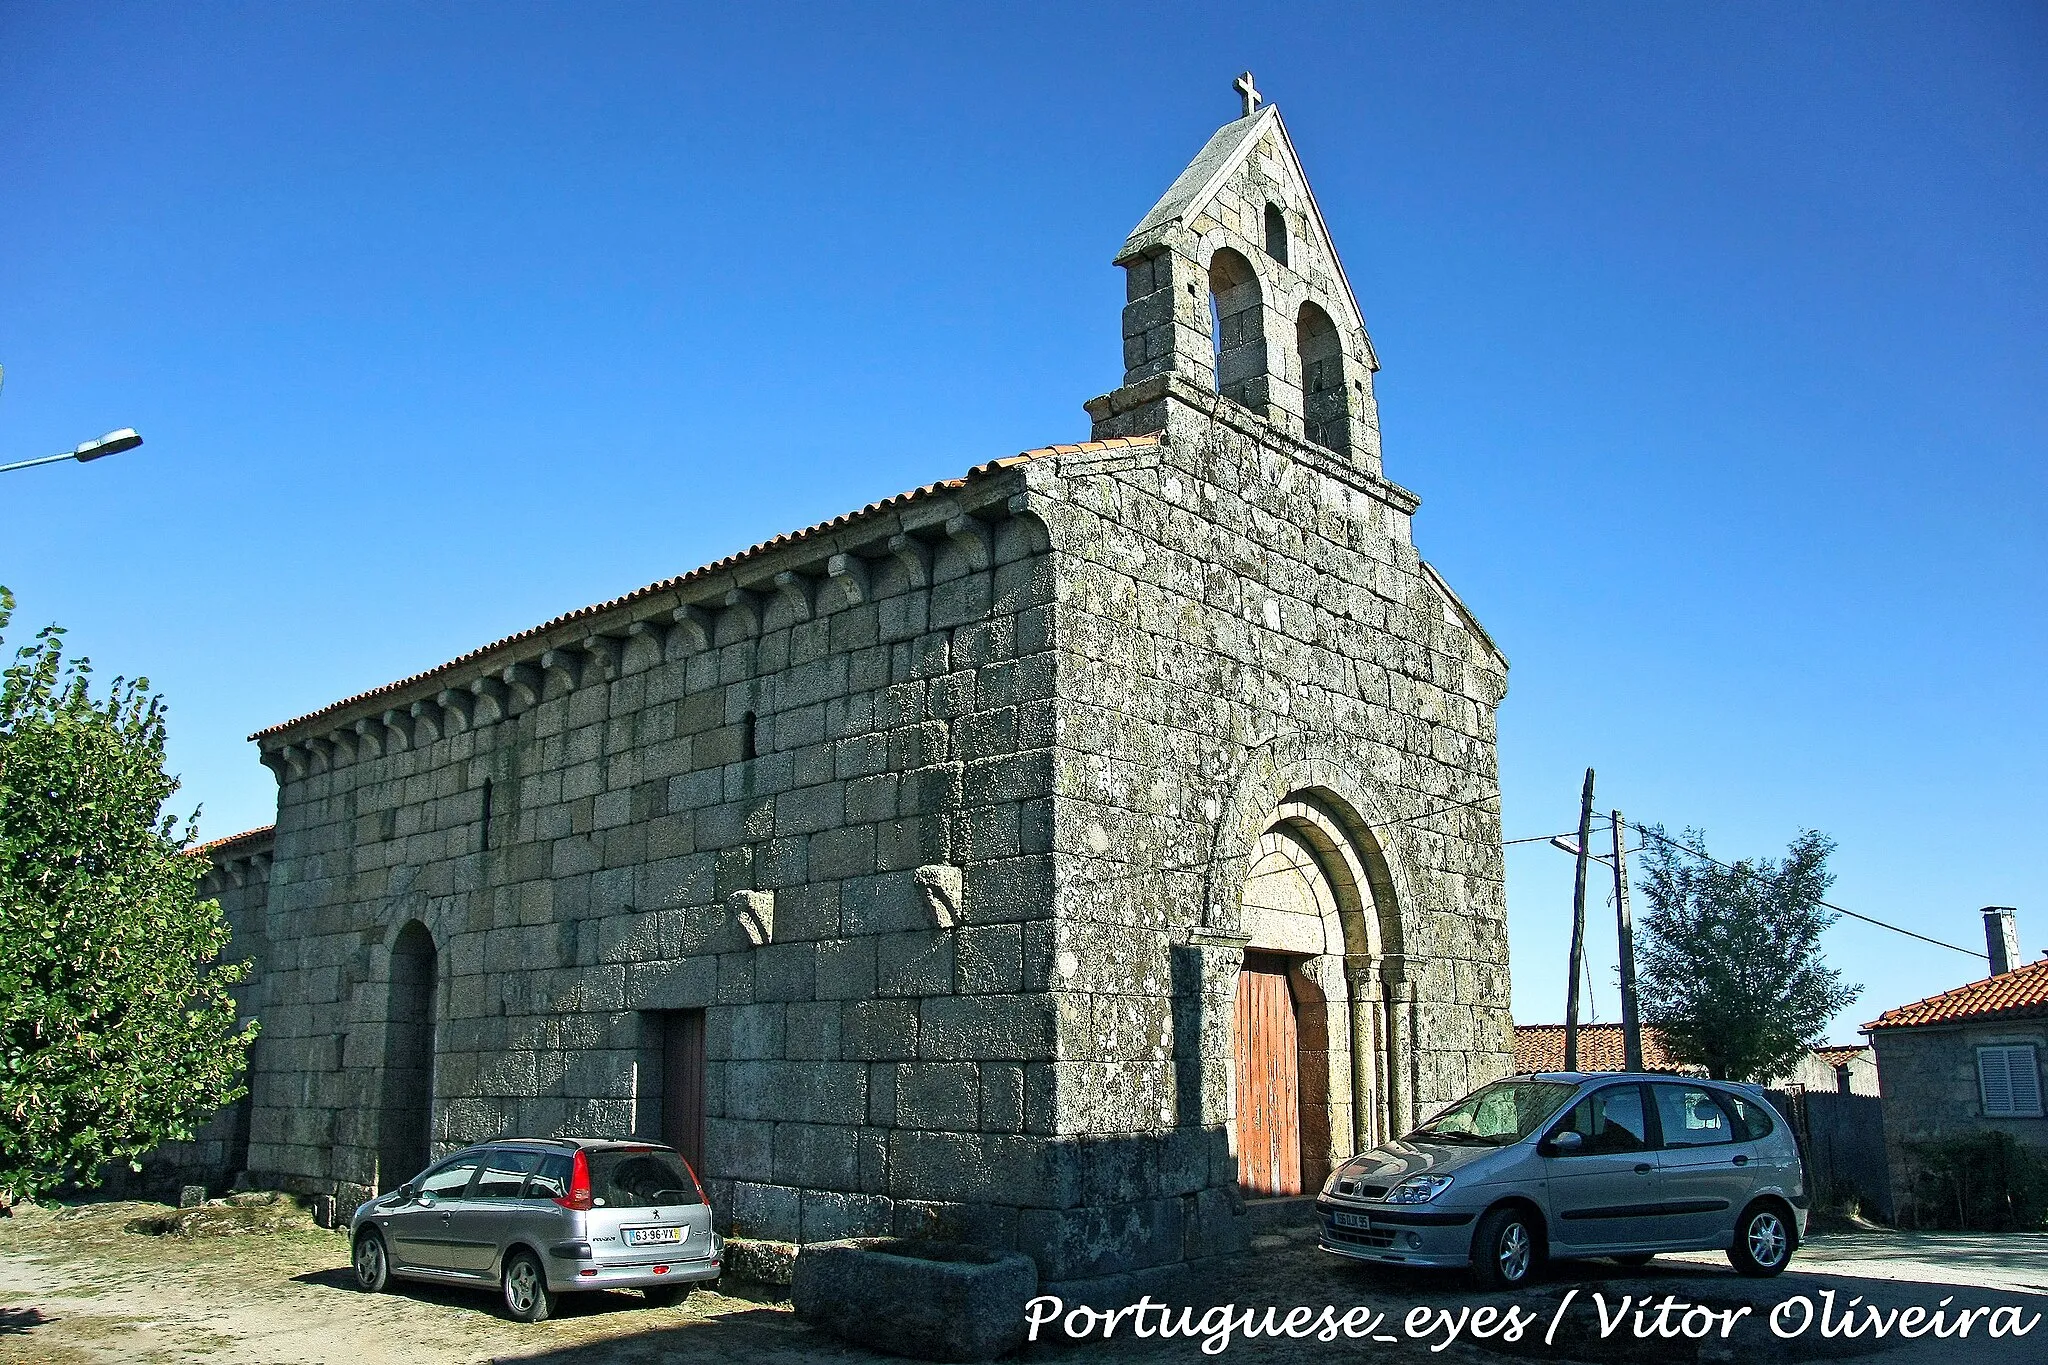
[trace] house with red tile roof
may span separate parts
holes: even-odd
[[[2032,962],[2019,961],[2014,911],[2006,906],[1984,910],[1989,976],[1885,1012],[1865,1026],[1884,1078],[1884,1118],[1893,1187],[1903,1204],[1912,1197],[1917,1179],[1915,1145],[1987,1131],[2002,1131],[2048,1158],[2048,967],[2048,954]]]
[[[1803,1056],[1785,1075],[1767,1082],[1770,1088],[1833,1091],[1875,1096],[1879,1093],[1875,1058],[1867,1044],[1817,1048]],[[1564,1070],[1565,1028],[1560,1024],[1516,1025],[1513,1063],[1518,1074]],[[1588,1023],[1579,1027],[1579,1070],[1587,1072],[1618,1072],[1626,1069],[1622,1026],[1614,1023]],[[1644,1070],[1684,1075],[1706,1075],[1705,1068],[1678,1060],[1671,1054],[1663,1033],[1653,1026],[1643,1026]]]

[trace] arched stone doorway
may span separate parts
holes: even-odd
[[[1335,1163],[1388,1133],[1386,1012],[1379,967],[1384,955],[1382,920],[1391,916],[1389,881],[1371,870],[1379,851],[1361,838],[1355,816],[1332,794],[1298,790],[1269,814],[1247,860],[1237,916],[1245,944],[1232,1037],[1235,1129],[1241,1184],[1252,1195],[1292,1195],[1317,1188]]]
[[[379,1189],[391,1189],[423,1171],[429,1159],[431,1144],[435,1004],[438,980],[436,945],[430,932],[416,920],[405,925],[396,939],[391,956],[379,1122]]]

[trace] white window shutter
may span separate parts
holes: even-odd
[[[2038,1117],[2043,1113],[2039,1073],[2033,1045],[2018,1045],[1978,1048],[1978,1061],[1983,1112],[1988,1117]]]
[[[2042,1115],[2042,1098],[2035,1049],[2030,1045],[2008,1047],[2008,1070],[2012,1093],[2012,1113],[2017,1116],[2036,1117]]]

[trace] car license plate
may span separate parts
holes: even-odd
[[[1333,1214],[1336,1225],[1343,1228],[1363,1230],[1371,1230],[1371,1221],[1369,1215],[1339,1211]]]
[[[626,1246],[641,1246],[679,1243],[685,1240],[686,1229],[680,1226],[624,1228]]]

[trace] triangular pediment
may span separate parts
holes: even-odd
[[[1257,236],[1255,225],[1228,223],[1227,188],[1271,187],[1296,214],[1296,221],[1307,229],[1292,240],[1293,267],[1305,275],[1322,275],[1335,285],[1348,316],[1338,321],[1365,333],[1363,317],[1302,164],[1276,106],[1267,105],[1218,129],[1127,238],[1115,261],[1122,265],[1182,233],[1198,239],[1221,222],[1243,236]]]

